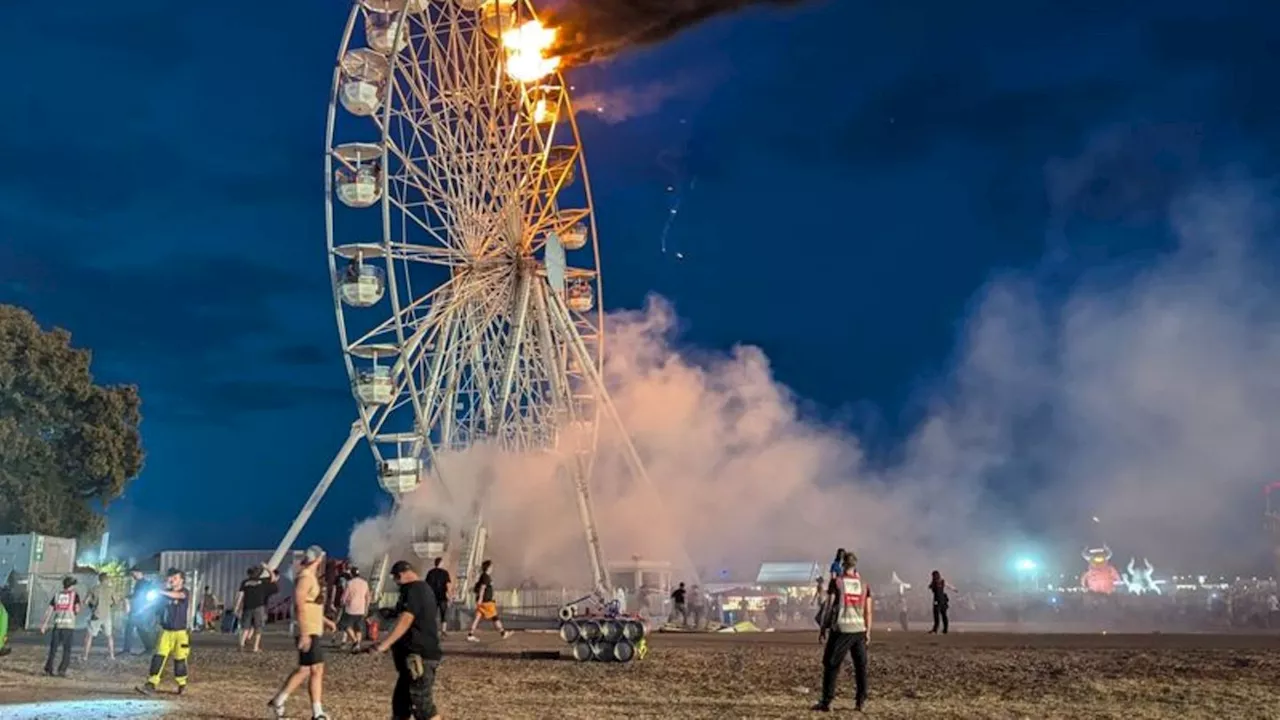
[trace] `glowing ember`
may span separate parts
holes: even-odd
[[[532,20],[502,34],[502,42],[507,54],[507,72],[515,80],[526,83],[534,82],[556,71],[560,66],[561,58],[557,56],[548,57],[547,53],[556,40],[557,30],[550,28],[546,28],[538,20]]]

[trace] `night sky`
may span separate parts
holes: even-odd
[[[635,308],[653,291],[672,300],[687,326],[682,341],[704,349],[758,343],[773,361],[778,378],[811,402],[813,413],[859,425],[886,453],[918,414],[921,390],[945,374],[973,296],[991,277],[1012,269],[1032,272],[1050,293],[1087,267],[1138,262],[1168,245],[1167,205],[1195,182],[1235,172],[1271,178],[1279,161],[1280,7],[1273,2],[1075,0],[857,2],[830,0],[792,10],[757,10],[710,22],[667,43],[570,75],[578,90],[623,100],[581,123],[600,221],[607,308]],[[323,225],[323,139],[333,63],[349,5],[341,0],[284,0],[270,4],[70,1],[7,7],[5,111],[0,117],[0,301],[29,306],[42,323],[62,325],[93,352],[100,380],[138,383],[144,400],[146,469],[111,512],[111,530],[125,553],[170,548],[272,548],[344,437],[354,413],[334,325]],[[362,446],[303,536],[344,553],[350,526],[385,504]],[[677,193],[682,207],[662,246],[663,229]]]

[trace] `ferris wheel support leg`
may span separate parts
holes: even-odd
[[[381,606],[381,601],[383,594],[386,580],[388,575],[389,553],[384,553],[376,567],[376,579],[373,597],[375,605]]]
[[[363,424],[359,421],[352,423],[351,432],[288,530],[269,561],[268,566],[274,569],[278,567],[317,507],[338,473],[363,435]]]
[[[623,456],[633,474],[649,491],[661,508],[665,503],[647,471],[616,406],[606,389],[602,378],[591,357],[590,353],[579,334],[574,330],[568,310],[560,296],[552,293],[549,299],[549,303],[558,322],[565,326],[565,334],[570,340],[570,345],[580,364],[596,392],[596,397],[618,431],[623,447]],[[683,560],[692,576],[698,581],[696,567],[681,541],[681,552],[684,556]],[[670,517],[669,513],[663,512],[663,516]]]

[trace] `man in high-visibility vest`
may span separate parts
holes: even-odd
[[[867,653],[873,614],[869,588],[856,571],[857,557],[852,551],[844,553],[841,564],[842,572],[834,579],[825,604],[826,613],[821,624],[820,641],[824,641],[822,697],[812,710],[828,712],[834,699],[836,683],[845,657],[852,656],[856,686],[855,706],[858,711],[862,710],[867,698]]]

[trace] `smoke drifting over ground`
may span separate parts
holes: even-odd
[[[786,6],[799,4],[805,0],[567,0],[551,11],[546,24],[559,28],[559,44],[554,53],[563,56],[569,65],[578,65],[609,57],[624,49],[661,42],[709,18],[757,5],[771,5]]]
[[[967,568],[1005,564],[1019,532],[1060,539],[1067,573],[1079,570],[1078,548],[1106,540],[1121,558],[1148,556],[1159,568],[1225,560],[1257,534],[1261,486],[1280,469],[1280,294],[1268,252],[1276,237],[1260,233],[1261,206],[1253,195],[1240,193],[1184,204],[1176,219],[1180,246],[1140,273],[1111,272],[1085,278],[1054,301],[1028,277],[1005,276],[983,289],[964,330],[954,371],[892,464],[877,467],[867,461],[856,437],[840,429],[805,422],[791,393],[773,377],[765,354],[748,346],[716,358],[679,351],[674,308],[655,296],[643,311],[612,315],[606,380],[662,498],[661,504],[632,478],[617,456],[604,449],[593,480],[595,505],[608,555],[678,559],[682,541],[701,570],[750,575],[760,561],[822,559],[838,546],[855,548],[870,568],[918,571],[955,562]],[[570,489],[545,457],[511,458],[479,448],[448,460],[447,476],[493,478],[491,551],[511,583],[524,576],[569,583],[584,581],[583,541]],[[439,497],[426,487],[400,517],[373,520],[355,531],[352,550],[357,559],[376,557],[387,538],[405,539]],[[992,501],[994,486],[1021,488],[1018,514]],[[823,361],[858,367],[854,358]]]

